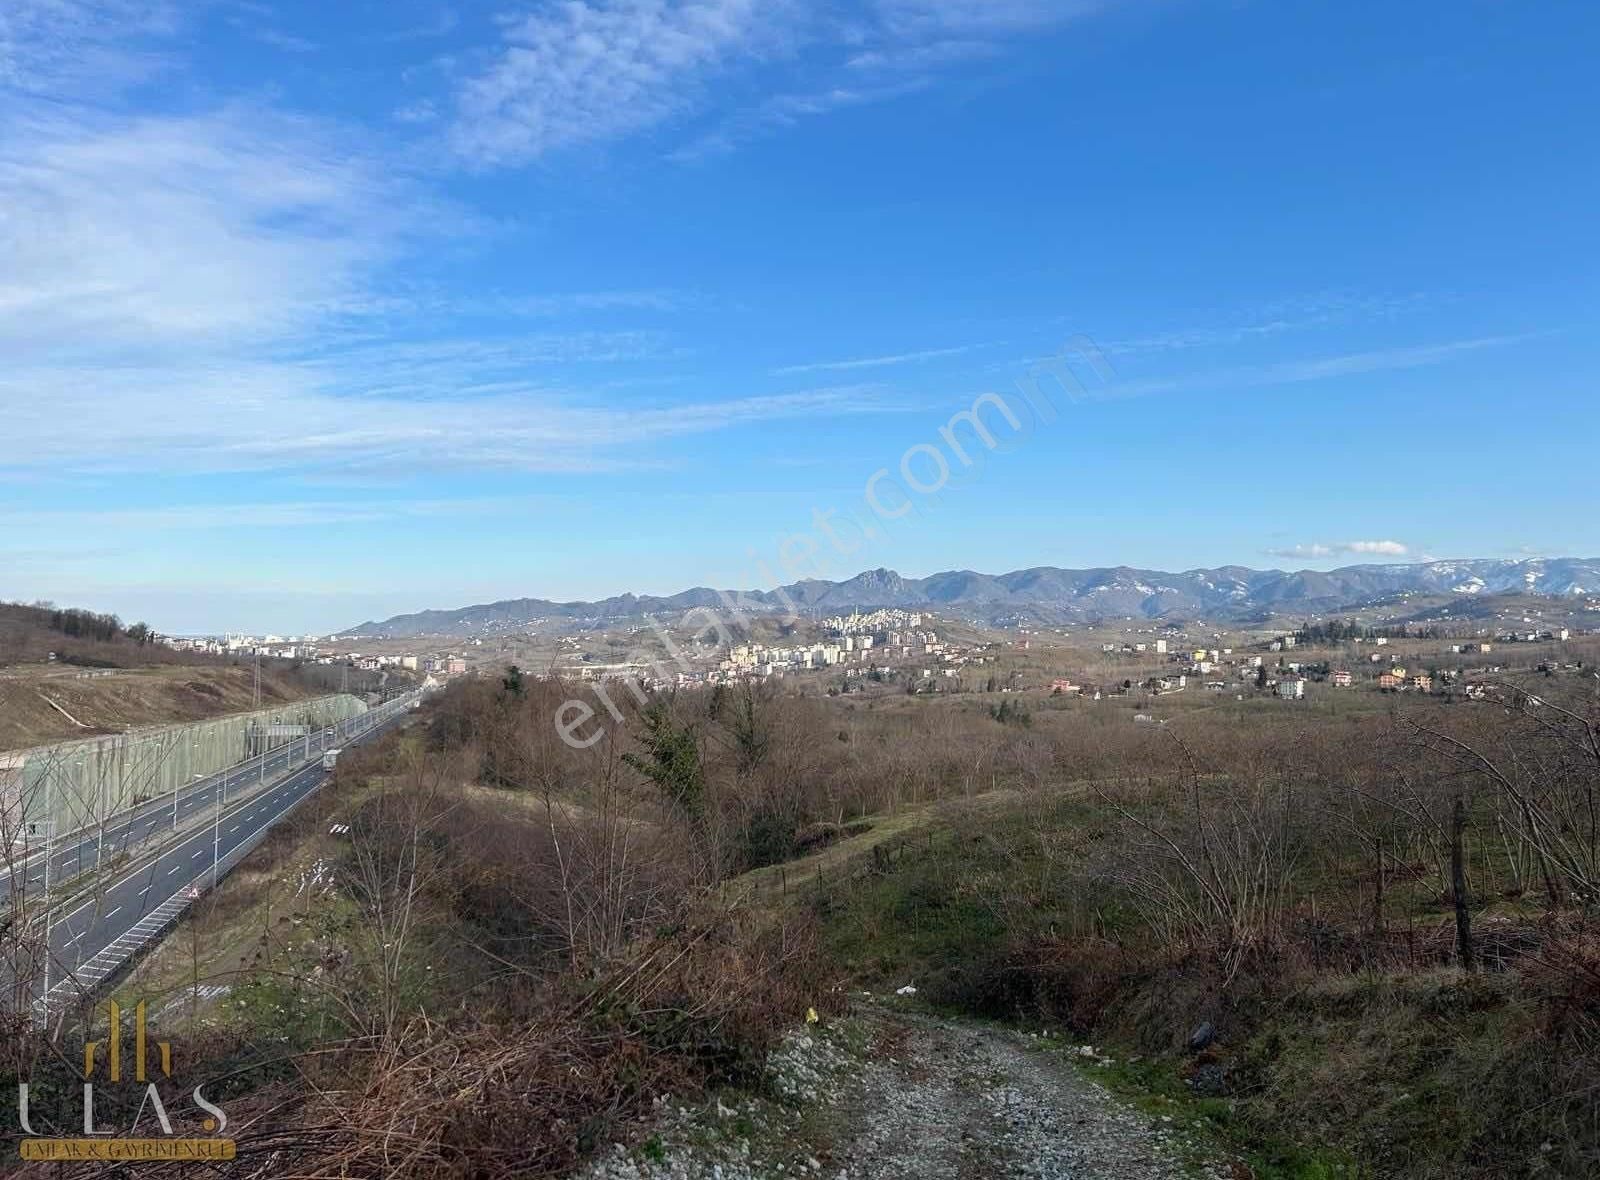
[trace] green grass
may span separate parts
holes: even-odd
[[[1418,1178],[1581,1175],[1592,1161],[1595,1115],[1585,1096],[1599,1072],[1593,1018],[1576,1016],[1559,1032],[1514,973],[1463,975],[1450,968],[1363,974],[1301,969],[1224,983],[1194,966],[1173,965],[1155,948],[1112,977],[1113,997],[1082,1038],[1114,1045],[1115,1067],[1090,1066],[1090,1074],[1145,1110],[1246,1161],[1260,1180],[1346,1180],[1373,1175]],[[1078,800],[1045,814],[995,808],[978,823],[945,819],[889,846],[887,856],[829,884],[814,900],[826,947],[856,986],[877,992],[912,983],[919,989],[914,1002],[968,1016],[1073,1024],[1079,977],[1034,975],[1023,950],[1050,937],[1096,953],[1081,933],[1134,935],[1137,911],[1070,869],[1071,852],[1089,849],[1105,819],[1091,801]],[[1227,1012],[1228,1034],[1207,1056],[1228,1069],[1228,1098],[1199,1097],[1185,1081],[1191,1062],[1174,1045],[1190,1026]],[[1426,884],[1392,891],[1390,904],[1411,902]],[[1053,867],[1045,849],[1068,854]]]
[[[1113,1053],[1113,1065],[1102,1066],[1071,1056],[1081,1071],[1143,1112],[1166,1121],[1182,1134],[1178,1141],[1186,1145],[1185,1162],[1196,1168],[1215,1158],[1219,1150],[1236,1155],[1249,1165],[1256,1180],[1354,1180],[1364,1174],[1355,1160],[1337,1150],[1306,1146],[1269,1128],[1259,1127],[1241,1116],[1234,1099],[1197,1096],[1184,1081],[1175,1061],[1122,1056]]]

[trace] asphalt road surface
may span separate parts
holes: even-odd
[[[229,854],[254,839],[332,777],[318,758],[269,787],[239,801],[225,803],[218,818],[216,808],[221,781],[207,786],[195,806],[211,802],[210,822],[198,824],[162,852],[141,858],[137,867],[112,876],[99,895],[53,913],[49,938],[51,985],[55,985],[75,975],[101,952],[113,948],[124,959],[157,934],[176,913],[170,899],[190,886],[203,890],[212,883],[213,865],[219,865],[222,876],[231,866]],[[347,745],[367,740],[398,725],[408,714],[403,706],[368,730],[345,739]],[[90,987],[115,968],[104,962],[90,966],[79,981]],[[152,819],[170,825],[170,810]],[[255,782],[247,773],[238,783]]]
[[[164,795],[109,817],[102,830],[100,825],[60,834],[49,855],[52,886],[95,869],[103,857],[111,863],[120,853],[136,849],[148,840],[183,827],[196,816],[213,807],[219,792],[225,805],[236,795],[257,788],[263,780],[270,782],[304,760],[307,742],[301,738],[268,751],[264,760],[257,756],[178,790],[175,825],[173,795]],[[359,715],[337,725],[328,732],[311,734],[310,749],[314,758],[351,740],[351,734],[360,730],[366,715]],[[19,892],[43,886],[45,856],[42,851],[28,854],[25,877],[14,869],[13,878],[21,876]]]

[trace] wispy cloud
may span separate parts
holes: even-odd
[[[171,0],[8,0],[0,9],[0,89],[58,97],[68,93],[106,95],[153,76],[168,65],[163,42],[179,26],[180,10]]]
[[[177,346],[187,353],[220,341],[272,338],[360,306],[370,274],[431,218],[448,219],[439,205],[320,124],[258,108],[235,108],[193,117],[123,117],[55,104],[19,102],[0,117],[0,248],[7,264],[0,274],[0,336],[15,364],[32,353],[55,357]]]
[[[1105,352],[1126,355],[1167,353],[1198,348],[1234,346],[1297,332],[1359,321],[1392,320],[1427,307],[1431,301],[1424,295],[1363,295],[1331,292],[1266,302],[1224,318],[1225,322],[1166,330],[1136,337],[1100,341]]]
[[[847,16],[833,9],[783,0],[573,0],[503,23],[503,45],[491,62],[459,86],[450,140],[458,154],[480,165],[519,164],[559,149],[609,142],[676,121],[707,119],[669,158],[686,162],[725,152],[771,130],[854,106],[886,101],[925,89],[949,68],[997,56],[1008,41],[1088,15],[1101,4],[1011,0],[875,0]],[[739,83],[732,96],[714,94],[715,83],[725,79]]]
[[[940,37],[1008,34],[1035,30],[1089,14],[1106,6],[1104,0],[877,0],[875,7],[886,30],[903,37]]]
[[[634,311],[672,312],[681,308],[693,298],[681,292],[657,289],[574,292],[544,295],[509,296],[493,299],[491,303],[494,309],[505,314],[528,316],[541,316],[587,312]]]
[[[344,498],[335,500],[191,504],[132,509],[23,510],[7,512],[8,529],[35,530],[49,535],[78,534],[91,530],[114,533],[251,528],[292,528],[345,524],[369,524],[427,517],[455,517],[509,512],[539,501],[534,498],[491,498],[363,500]],[[35,554],[55,556],[53,550],[35,550]]]
[[[608,140],[651,127],[695,105],[705,80],[731,63],[782,45],[792,12],[785,3],[763,5],[754,0],[574,0],[506,23],[503,48],[489,68],[467,82],[458,97],[458,117],[451,136],[462,155],[485,164],[513,163],[538,157],[549,150]]]
[[[1443,343],[1361,351],[1253,366],[1242,366],[1170,377],[1142,379],[1115,384],[1095,392],[1096,398],[1115,399],[1212,389],[1245,388],[1304,383],[1357,375],[1424,367],[1444,363],[1462,356],[1536,339],[1539,333],[1471,338]]]
[[[418,125],[432,123],[440,117],[436,103],[429,99],[419,99],[396,108],[393,113],[393,117],[397,122]]]
[[[787,366],[771,370],[771,375],[777,376],[792,375],[823,371],[846,371],[898,365],[963,354],[985,346],[981,345],[967,345],[907,353],[827,362],[817,362]]]
[[[460,23],[459,13],[453,8],[446,7],[440,10],[432,19],[384,34],[382,39],[391,42],[398,42],[433,39],[446,36],[456,30]]]
[[[872,388],[846,387],[712,401],[638,403],[594,402],[516,375],[499,380],[472,367],[484,361],[418,355],[375,373],[365,362],[221,362],[210,365],[101,368],[90,374],[39,368],[0,373],[0,405],[6,410],[7,450],[2,460],[11,471],[186,472],[345,470],[497,468],[549,472],[596,472],[657,465],[657,449],[668,440],[766,422],[855,413],[880,413],[901,408]],[[83,423],[115,421],[115,431],[84,430]]]
[[[1311,543],[1263,550],[1267,555],[1285,558],[1310,560],[1352,555],[1394,557],[1407,556],[1411,550],[1406,544],[1392,540],[1358,540],[1331,544]]]
[[[733,114],[686,144],[668,153],[667,159],[674,162],[687,163],[730,152],[750,141],[777,129],[794,125],[805,119],[852,107],[886,101],[926,90],[933,83],[930,76],[920,74],[871,82],[861,78],[849,79],[847,84],[836,84],[814,91],[777,94]]]
[[[120,115],[105,106],[20,98],[0,108],[0,348],[0,415],[6,434],[0,479],[93,471],[296,471],[405,464],[430,469],[488,466],[545,471],[602,471],[653,464],[661,441],[766,421],[885,408],[875,391],[858,388],[632,403],[582,392],[630,376],[627,368],[585,379],[576,370],[683,358],[685,347],[668,332],[608,321],[673,311],[694,297],[666,289],[474,294],[464,299],[419,280],[391,287],[393,267],[415,259],[424,245],[472,235],[475,223],[335,126],[253,104],[184,116]],[[517,319],[609,317],[605,324],[530,333],[514,330]],[[455,323],[460,336],[439,337],[438,323]]]
[[[1383,371],[1429,366],[1467,354],[1525,341],[1533,337],[1528,334],[1467,339],[1439,344],[1364,351],[1317,359],[1289,362],[1267,366],[1258,374],[1260,383],[1268,384],[1279,382],[1292,383]]]
[[[288,52],[301,54],[318,52],[321,48],[320,44],[312,40],[269,27],[250,29],[250,36],[263,44]]]

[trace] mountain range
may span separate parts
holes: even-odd
[[[667,596],[622,595],[594,602],[563,602],[526,598],[446,610],[429,610],[366,623],[341,633],[348,637],[487,636],[525,631],[532,627],[586,627],[654,618],[669,620],[697,607],[729,612],[731,602],[746,611],[788,612],[820,617],[883,607],[922,608],[992,625],[1022,622],[1080,623],[1115,617],[1244,620],[1288,613],[1321,614],[1376,605],[1413,595],[1441,595],[1467,599],[1509,594],[1562,598],[1600,597],[1600,559],[1538,558],[1521,560],[1482,559],[1357,565],[1326,571],[1255,570],[1237,565],[1172,573],[1124,566],[1081,570],[1038,567],[996,575],[963,570],[910,579],[888,569],[869,570],[842,581],[808,579],[771,591],[716,591],[702,587]]]

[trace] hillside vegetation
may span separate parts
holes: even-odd
[[[588,690],[511,672],[453,683],[406,736],[343,761],[334,787],[286,827],[196,921],[223,924],[177,931],[164,953],[179,965],[226,945],[228,1002],[192,1026],[193,1045],[250,1111],[255,1164],[301,1175],[565,1174],[616,1137],[639,1144],[661,1106],[712,1085],[763,1094],[766,1056],[808,1013],[841,1020],[853,994],[901,991],[939,1013],[1061,1032],[1096,1046],[1096,1076],[1257,1177],[1592,1175],[1600,1165],[1600,943],[1592,929],[1600,876],[1600,707],[1583,681],[1539,678],[1537,697],[1510,683],[1485,702],[1416,698],[1368,708],[1247,700],[1179,711],[1163,726],[1135,722],[1137,703],[994,695],[810,697],[750,686],[672,695],[612,694],[624,718],[585,750],[562,742],[553,720],[563,701]]]
[[[170,649],[144,624],[125,625],[114,616],[50,607],[0,603],[0,750],[124,731],[135,726],[193,721],[255,708],[255,670],[253,661]],[[346,682],[354,692],[374,686],[375,675],[284,660],[263,660],[259,705],[269,707],[337,690]]]

